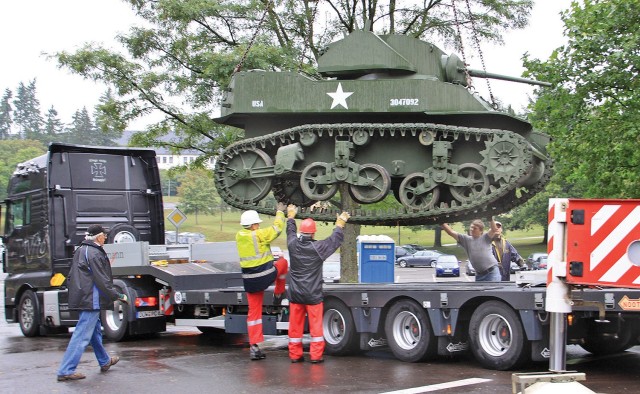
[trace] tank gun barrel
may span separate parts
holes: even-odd
[[[482,70],[472,69],[466,69],[469,75],[474,77],[495,79],[528,84],[549,87],[553,85],[548,82],[538,81],[526,78],[516,77],[499,74],[487,72]],[[464,69],[459,69],[460,72],[464,72]]]

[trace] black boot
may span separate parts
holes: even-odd
[[[266,354],[264,354],[258,346],[259,345],[255,344],[250,346],[250,359],[253,360],[261,360],[266,358]]]

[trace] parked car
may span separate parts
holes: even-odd
[[[396,246],[395,249],[395,255],[396,263],[398,259],[405,256],[413,254],[415,251],[416,250],[412,250],[405,248],[407,247],[400,246]]]
[[[402,257],[398,259],[398,266],[402,268],[416,266],[421,266],[434,267],[437,259],[442,253],[436,250],[421,250],[423,251],[418,251],[413,254]]]
[[[340,261],[325,261],[323,264],[323,281],[326,283],[339,282],[341,275],[341,270]]]
[[[545,259],[548,255],[549,254],[542,252],[537,252],[529,255],[527,259],[527,264],[529,269],[533,270],[537,270],[540,262],[540,257],[545,257]]]
[[[284,254],[281,248],[277,246],[271,246],[271,252],[275,260],[279,259],[279,258],[284,256]]]
[[[427,247],[416,244],[406,244],[401,246],[412,249],[415,251],[427,250],[428,249]]]
[[[176,239],[176,231],[167,230],[165,233],[165,244],[177,244],[175,243],[183,244],[202,243],[206,241],[205,235],[201,233],[191,232],[183,232],[179,233],[177,237],[177,242]]]
[[[445,255],[443,254],[438,257],[435,264],[435,271],[436,277],[447,276],[460,276],[460,263],[455,255]]]
[[[470,276],[474,276],[476,275],[476,271],[474,267],[472,265],[470,261],[471,260],[466,260],[466,275]]]
[[[548,256],[542,256],[538,258],[538,269],[546,269],[548,268],[547,264]]]

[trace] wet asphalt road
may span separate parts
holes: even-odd
[[[391,392],[408,393],[436,392],[441,393],[510,393],[512,372],[482,369],[472,358],[442,359],[428,363],[406,363],[398,361],[387,351],[383,350],[347,357],[325,356],[325,364],[290,364],[286,349],[287,337],[268,337],[265,347],[268,355],[266,360],[249,362],[246,336],[231,336],[216,340],[202,335],[195,329],[169,326],[168,331],[152,338],[139,339],[120,343],[104,342],[109,354],[121,356],[121,361],[107,373],[100,373],[95,357],[89,349],[82,358],[78,371],[87,375],[87,379],[73,382],[56,382],[56,371],[71,334],[32,338],[23,337],[17,324],[7,324],[2,314],[0,322],[0,393],[7,393],[233,393],[387,393]],[[605,357],[593,357],[576,346],[568,346],[567,369],[586,373],[587,379],[582,385],[598,393],[636,393],[640,382],[640,345],[618,355]],[[532,365],[520,372],[546,372],[548,365],[544,363]],[[430,274],[430,269],[422,268],[411,275]]]

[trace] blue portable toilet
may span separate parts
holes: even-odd
[[[357,237],[357,250],[359,271],[359,283],[394,283],[394,277],[395,243],[391,237],[384,235],[362,235]]]

